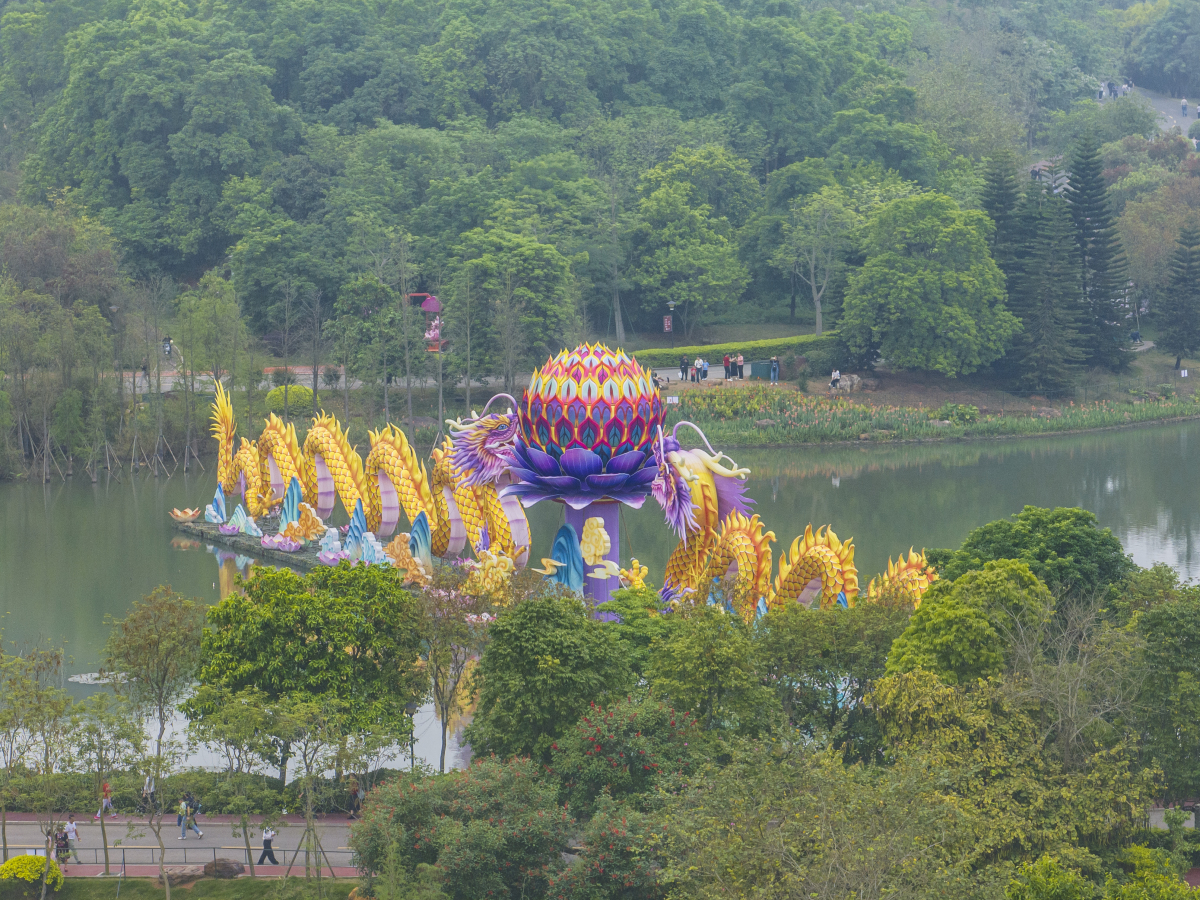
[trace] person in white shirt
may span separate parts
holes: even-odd
[[[279,865],[273,853],[272,842],[277,833],[269,826],[263,829],[262,836],[263,847],[262,852],[258,860],[257,865],[262,866],[265,859],[269,859],[272,865]]]
[[[64,829],[67,837],[69,852],[71,857],[75,863],[82,863],[77,854],[77,843],[79,839],[74,815],[70,815]]]

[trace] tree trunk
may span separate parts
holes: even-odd
[[[469,293],[470,287],[469,270],[466,279],[466,307],[467,311],[466,328],[466,379],[465,390],[466,412],[469,416],[471,409],[471,328],[470,297]],[[439,389],[439,407],[441,404],[441,398]]]
[[[384,418],[386,422],[390,422],[389,380],[387,358],[385,353],[384,358],[384,362],[382,375],[383,379]]]
[[[446,710],[442,710],[441,723],[441,743],[439,767],[439,771],[444,774],[445,770],[445,759],[447,747],[448,735],[448,725],[447,721],[448,717]]]
[[[319,397],[318,393],[319,387],[319,355],[320,349],[319,338],[319,316],[314,317],[314,330],[315,334],[313,346],[312,363],[312,370],[311,374],[312,382],[313,405],[312,412],[314,417],[317,416],[319,408]]]
[[[438,427],[440,432],[444,419],[443,380],[443,362],[441,352],[439,347],[438,356]]]
[[[792,321],[795,319],[796,307],[797,285],[797,277],[794,269],[791,275],[791,285],[790,308],[789,317]]]
[[[162,815],[159,811],[156,824],[152,819],[151,826],[156,838],[159,850],[159,875],[165,889],[165,900],[170,900],[170,887],[169,880],[165,871],[165,847],[162,840],[161,829],[162,831]],[[156,812],[151,809],[152,815]]]
[[[244,813],[241,818],[241,829],[243,834],[247,856],[248,864],[252,878],[256,876],[253,852],[250,843],[248,831],[249,824],[246,816]]]
[[[109,848],[107,843],[107,839],[103,800],[103,794],[101,791],[100,810],[100,819],[101,835],[104,853],[104,875],[110,875],[110,861]]]
[[[612,293],[612,297],[615,321],[615,334],[618,345],[623,345],[626,339],[620,303],[619,290],[614,286]]]
[[[815,336],[821,336],[823,328],[822,315],[822,301],[818,298],[814,298],[815,322]]]

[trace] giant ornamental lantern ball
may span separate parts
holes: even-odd
[[[514,472],[520,480],[505,491],[519,497],[526,507],[544,499],[557,499],[576,511],[605,499],[640,508],[658,471],[652,448],[663,420],[663,404],[651,373],[623,351],[615,351],[602,344],[583,344],[572,350],[563,350],[534,373],[518,407],[520,431],[514,446]]]

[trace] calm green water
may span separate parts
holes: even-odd
[[[732,453],[738,462],[754,470],[748,489],[767,525],[784,546],[808,524],[831,524],[842,539],[853,537],[862,584],[908,547],[956,546],[971,528],[1019,510],[1024,505],[1078,505],[1094,511],[1104,525],[1111,527],[1140,565],[1165,560],[1187,577],[1200,576],[1200,559],[1194,549],[1200,534],[1200,423],[1052,439],[882,448],[799,449]],[[216,481],[211,474],[156,479],[146,475],[91,484],[84,476],[66,484],[0,484],[0,612],[5,641],[66,640],[74,672],[95,671],[106,632],[105,616],[122,617],[130,601],[162,583],[214,603],[222,591],[219,557],[195,542],[180,542],[166,512],[173,506],[201,506],[210,499]],[[652,500],[640,511],[625,511],[622,557],[638,556],[657,582],[675,541]],[[531,509],[535,560],[545,554],[563,515],[552,503]],[[227,583],[234,570],[230,560],[223,569]]]

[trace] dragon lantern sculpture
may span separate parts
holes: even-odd
[[[261,534],[253,520],[283,503],[279,534],[261,537],[264,547],[289,549],[320,537],[323,562],[350,559],[402,566],[420,584],[431,574],[432,559],[473,555],[473,577],[491,583],[529,562],[531,535],[524,509],[542,501],[562,503],[565,521],[539,571],[602,603],[621,585],[641,585],[647,570],[635,560],[621,568],[619,506],[639,508],[652,496],[680,541],[667,562],[661,594],[665,603],[716,602],[748,620],[792,602],[824,608],[852,606],[861,595],[874,602],[897,600],[916,605],[936,575],[921,552],[903,555],[861,593],[852,540],[840,540],[829,526],[807,527],[773,563],[774,533],[767,530],[744,491],[749,471],[712,447],[698,427],[685,421],[666,428],[663,403],[650,372],[624,352],[596,343],[558,352],[534,373],[519,402],[505,393],[494,396],[478,415],[447,422],[451,434],[433,451],[430,468],[420,461],[403,432],[391,425],[369,433],[370,449],[364,461],[337,420],[323,414],[314,419],[302,447],[293,427],[271,414],[257,443],[243,438],[235,449],[236,426],[229,396],[218,385],[211,428],[219,444],[217,496],[206,511],[206,520],[246,534]],[[346,549],[324,522],[339,501],[352,519]],[[378,541],[396,532],[402,511],[413,529],[385,545]],[[684,448],[680,429],[694,430],[704,448]],[[226,517],[225,496],[242,498],[235,515]],[[487,412],[500,399],[511,404],[506,412]]]

